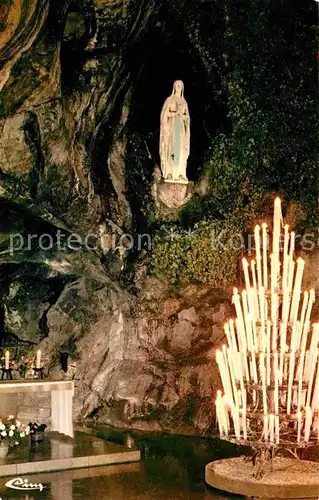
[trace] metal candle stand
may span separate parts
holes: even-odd
[[[44,369],[43,367],[37,368],[38,367],[33,367],[33,375],[40,374],[40,378],[43,379],[44,379],[44,375],[43,371]]]
[[[3,379],[9,380],[13,380],[12,374],[13,368],[3,368],[2,366],[1,370],[2,370],[1,380],[5,380]]]

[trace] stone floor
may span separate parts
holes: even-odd
[[[97,466],[122,463],[135,462],[140,460],[140,451],[129,449],[123,446],[109,442],[83,432],[76,431],[73,439],[57,433],[51,432],[46,433],[45,440],[41,443],[30,443],[28,439],[23,443],[12,450],[5,459],[0,459],[0,476],[19,475],[30,473],[36,473],[49,471],[92,467]]]

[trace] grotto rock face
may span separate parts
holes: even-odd
[[[5,0],[0,7],[0,336],[2,342],[25,343],[41,347],[49,376],[75,379],[75,416],[79,419],[94,417],[105,423],[143,429],[195,433],[209,432],[213,426],[212,395],[220,385],[215,360],[215,349],[223,340],[223,322],[231,313],[228,293],[218,293],[208,287],[191,286],[174,296],[165,282],[145,272],[145,264],[132,265],[129,253],[118,243],[123,236],[147,231],[158,215],[153,189],[158,171],[158,136],[160,108],[175,79],[180,78],[187,82],[187,99],[192,110],[193,159],[189,160],[188,178],[195,181],[204,149],[219,125],[210,118],[222,115],[217,78],[210,55],[213,46],[215,60],[222,61],[219,30],[223,29],[223,14],[209,2],[180,0],[176,1],[104,0]],[[201,37],[201,21],[209,18],[215,22],[208,48]],[[61,354],[68,357],[67,372],[60,369]]]

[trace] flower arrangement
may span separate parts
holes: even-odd
[[[0,442],[4,442],[11,446],[15,446],[20,444],[22,438],[28,435],[30,431],[29,426],[24,425],[17,419],[13,415],[9,415],[6,419],[0,421]]]
[[[18,365],[19,375],[23,378],[25,378],[28,371],[29,370],[33,367],[33,359],[25,356],[21,356]]]
[[[47,426],[46,424],[42,424],[37,422],[30,422],[28,428],[29,426],[30,432],[30,434],[33,434],[37,432],[44,432],[44,431]]]

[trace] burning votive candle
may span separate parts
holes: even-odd
[[[41,368],[41,350],[39,350],[37,351],[36,360],[36,367],[37,369]]]
[[[7,370],[9,369],[10,359],[10,352],[7,350],[5,353],[5,369]]]

